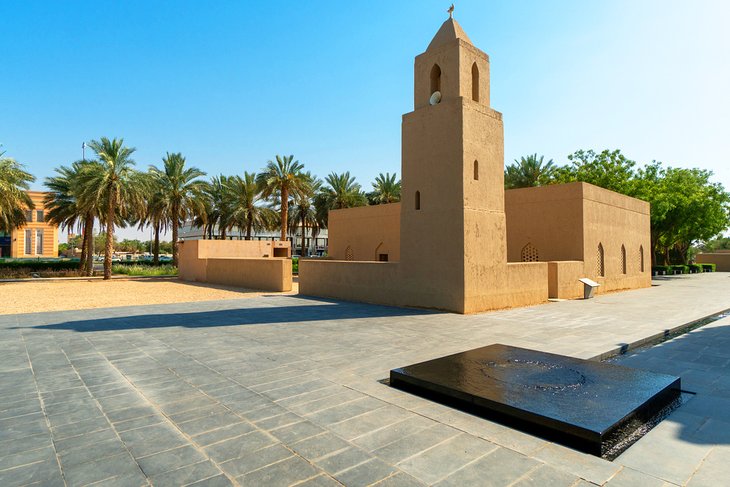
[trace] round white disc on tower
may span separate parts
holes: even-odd
[[[431,96],[429,100],[430,105],[434,105],[438,104],[441,100],[441,95],[440,91],[435,91]]]

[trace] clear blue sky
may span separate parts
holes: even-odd
[[[400,0],[387,2],[281,1],[277,2],[21,1],[0,3],[0,67],[0,140],[5,150],[38,177],[37,190],[57,166],[81,158],[81,143],[101,136],[124,137],[126,143],[137,148],[135,158],[141,170],[158,163],[166,151],[181,151],[190,163],[212,175],[257,171],[276,154],[292,154],[317,175],[350,170],[367,191],[378,172],[400,172],[400,116],[412,109],[413,58],[424,50],[446,16],[448,1]],[[730,187],[730,28],[730,2],[656,0],[487,2],[457,1],[455,16],[476,46],[491,55],[491,105],[504,114],[506,162],[530,153],[543,154],[561,164],[577,148],[618,148],[637,161],[661,160],[670,165],[711,169],[726,187]]]

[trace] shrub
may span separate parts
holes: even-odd
[[[294,274],[298,274],[299,268],[299,258],[297,257],[293,257],[292,260],[292,273]]]
[[[0,262],[0,269],[16,270],[25,269],[36,272],[47,271],[76,270],[78,267],[78,261],[54,261],[32,260],[9,260]]]
[[[652,274],[655,275],[664,275],[669,273],[669,266],[658,265],[656,266],[652,266]]]
[[[152,265],[132,265],[116,264],[112,266],[112,274],[120,274],[132,276],[170,276],[178,274],[178,269],[170,264],[154,266]]]
[[[691,264],[687,266],[689,268],[689,272],[692,273],[702,273],[703,271],[702,265],[696,264]]]
[[[708,263],[702,263],[704,264],[700,264],[703,270],[703,272],[715,272],[716,270],[716,264]]]
[[[688,274],[689,272],[689,267],[685,265],[671,265],[670,268],[671,273],[676,274]]]

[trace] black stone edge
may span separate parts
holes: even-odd
[[[635,409],[619,420],[611,427],[601,433],[602,455],[612,448],[612,447],[623,438],[619,437],[624,433],[623,428],[629,423],[635,420],[639,421],[644,424],[650,422],[657,414],[661,410],[679,398],[682,394],[681,385],[681,378],[677,376],[676,380],[669,384]]]
[[[635,341],[631,343],[625,344],[594,356],[588,359],[592,361],[605,361],[615,357],[620,356],[632,351],[653,346],[716,321],[714,318],[724,314],[730,313],[730,307],[691,321]]]
[[[527,414],[515,408],[501,404],[495,404],[499,407],[492,408],[486,404],[492,402],[484,400],[482,404],[475,402],[473,396],[449,390],[443,387],[429,383],[425,387],[411,377],[399,373],[397,368],[390,372],[390,386],[394,387],[399,389],[479,417],[497,422],[507,427],[519,430],[530,435],[535,436],[567,446],[583,452],[599,456],[601,455],[601,444],[600,437],[593,432],[532,413]],[[535,419],[542,420],[537,423]]]

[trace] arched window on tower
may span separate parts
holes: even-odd
[[[477,102],[479,102],[479,71],[476,62],[472,66],[472,99]]]
[[[640,245],[639,249],[640,269],[641,273],[645,272],[644,256],[644,252],[643,245]]]
[[[479,164],[477,160],[475,160],[474,163],[473,174],[474,180],[479,180]]]
[[[431,71],[430,78],[431,84],[431,88],[429,96],[433,94],[433,93],[437,91],[441,91],[441,70],[438,64],[434,64]]]
[[[622,243],[621,250],[621,262],[622,272],[623,274],[627,274],[627,265],[626,250],[624,245]]]
[[[420,191],[416,191],[415,194],[415,210],[420,210],[421,208],[421,204]]]
[[[521,250],[521,262],[539,262],[539,256],[537,248],[532,245],[529,241]]]
[[[596,274],[601,277],[605,277],[604,249],[601,242],[598,244],[597,253],[596,270]]]

